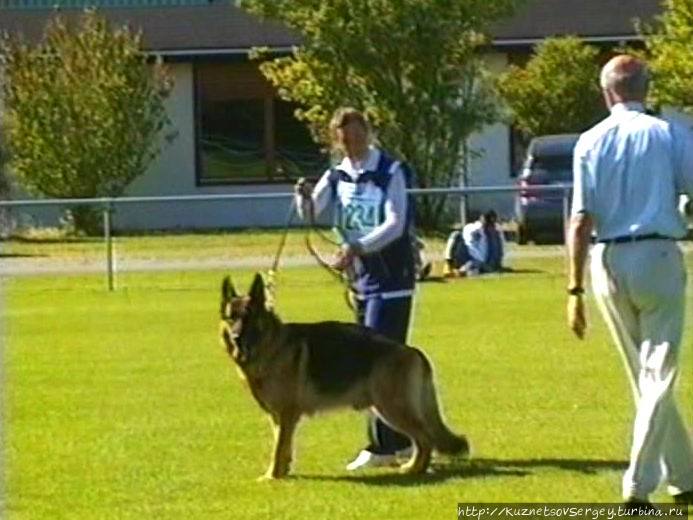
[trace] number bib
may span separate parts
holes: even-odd
[[[382,222],[382,203],[385,195],[382,190],[370,182],[362,183],[338,182],[337,193],[339,201],[336,226],[345,234],[348,239],[356,239],[369,233]]]

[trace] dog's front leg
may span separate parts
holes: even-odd
[[[292,456],[293,437],[299,418],[297,414],[289,413],[284,413],[272,417],[274,429],[274,441],[275,441],[272,459],[269,467],[265,475],[261,479],[266,480],[282,478],[288,474],[290,467]]]

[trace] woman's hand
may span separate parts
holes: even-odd
[[[356,247],[350,244],[345,244],[337,253],[334,261],[332,262],[331,267],[339,271],[343,271],[351,267],[356,256],[358,256],[356,249]]]
[[[308,182],[304,177],[299,178],[294,186],[294,192],[299,195],[304,199],[310,199],[312,194],[313,188],[312,184]]]

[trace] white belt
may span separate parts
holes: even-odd
[[[365,300],[374,298],[389,299],[401,298],[411,296],[415,293],[413,289],[405,289],[403,290],[392,291],[381,293],[377,293],[365,295],[360,294],[356,294],[356,299],[361,300]]]

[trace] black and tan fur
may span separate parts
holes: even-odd
[[[292,437],[301,416],[332,408],[347,407],[358,409],[371,408],[390,425],[410,437],[414,447],[412,458],[400,467],[404,473],[423,473],[429,465],[432,450],[452,454],[469,452],[468,440],[451,432],[445,424],[439,411],[431,364],[421,350],[400,344],[359,325],[336,322],[306,323],[283,323],[273,311],[267,308],[263,278],[257,273],[247,296],[238,296],[228,276],[222,283],[220,339],[223,345],[234,360],[257,402],[271,417],[275,432],[275,445],[271,463],[264,478],[281,478],[289,472],[292,455]]]

